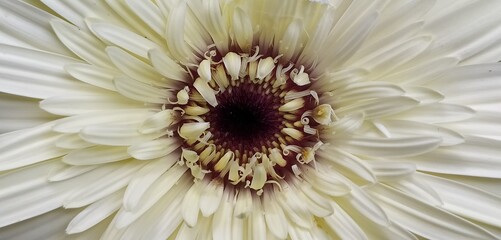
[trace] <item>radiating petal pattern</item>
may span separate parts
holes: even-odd
[[[0,2],[0,239],[158,239],[181,240],[189,239],[240,240],[254,239],[321,240],[337,239],[360,240],[385,239],[501,239],[501,19],[501,1],[397,0],[153,0],[149,1],[119,0],[66,1],[62,0],[13,0]]]

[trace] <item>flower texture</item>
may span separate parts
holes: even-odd
[[[216,239],[288,239],[297,240],[320,239],[498,239],[501,233],[501,65],[501,1],[409,0],[405,1],[353,0],[310,1],[302,0],[99,0],[73,1],[50,0],[0,1],[0,239]]]

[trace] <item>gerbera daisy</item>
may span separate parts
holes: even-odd
[[[320,1],[292,0],[99,0],[77,1],[48,0],[0,1],[0,230],[0,239],[216,239],[498,239],[501,234],[501,133],[500,129],[501,115],[501,1],[418,1],[342,0]]]

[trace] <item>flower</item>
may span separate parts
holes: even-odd
[[[122,0],[68,1],[0,1],[0,107],[1,111],[0,162],[0,239],[56,239],[70,237],[85,239],[367,239],[498,239],[501,234],[500,210],[501,202],[501,136],[500,127],[501,52],[500,1],[374,1],[232,0],[144,1]]]

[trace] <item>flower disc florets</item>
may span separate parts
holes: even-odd
[[[317,93],[310,88],[311,80],[304,66],[293,63],[284,63],[280,61],[280,55],[275,57],[259,55],[259,48],[255,47],[253,54],[229,52],[222,56],[215,50],[208,51],[205,58],[191,73],[194,79],[192,84],[186,86],[177,93],[177,100],[172,102],[180,112],[178,134],[184,141],[182,149],[181,163],[187,165],[195,178],[201,179],[208,173],[234,185],[240,185],[260,191],[266,183],[274,183],[290,174],[298,174],[298,164],[308,164],[314,160],[315,151],[322,145],[318,132],[322,125],[331,124],[333,113],[331,105],[320,105]]]

